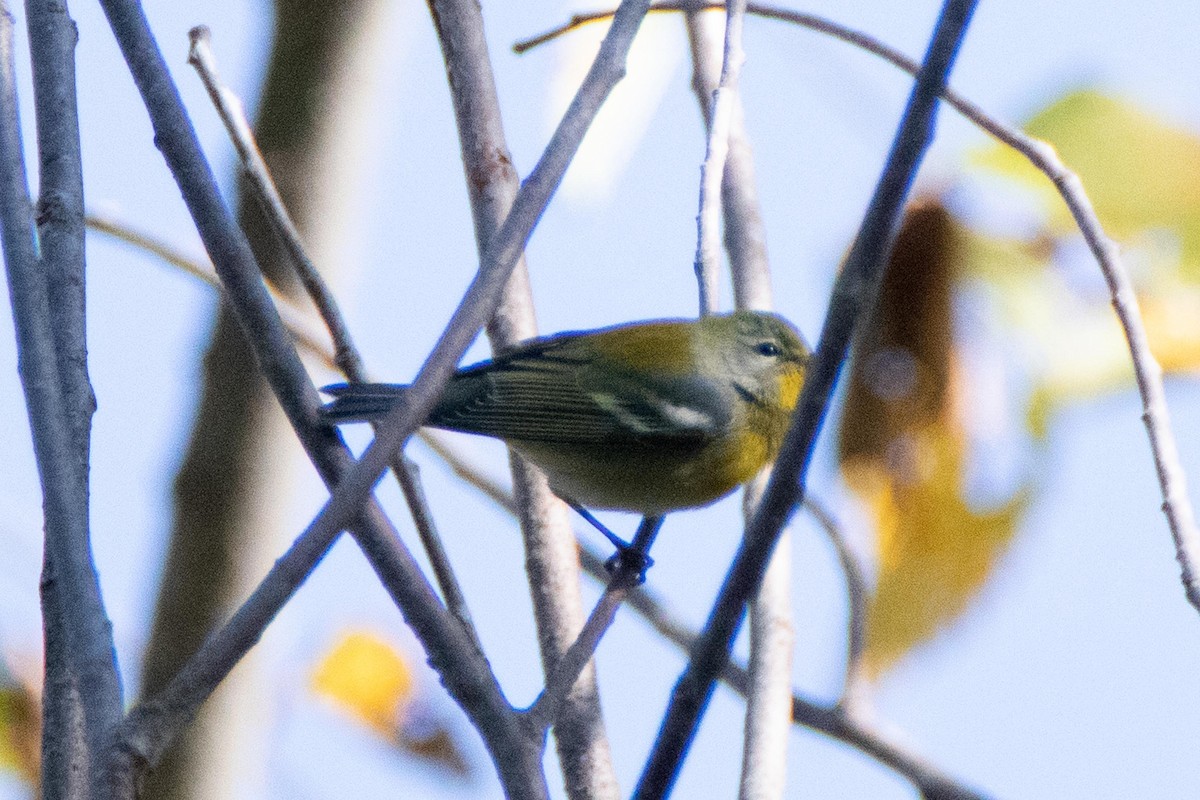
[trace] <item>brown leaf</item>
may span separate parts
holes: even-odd
[[[839,430],[839,459],[845,480],[871,509],[876,529],[879,572],[875,591],[868,605],[864,669],[874,676],[959,616],[977,594],[1013,534],[1027,498],[1021,493],[999,510],[979,512],[966,499],[964,478],[968,443],[957,400],[962,391],[960,371],[956,369],[951,293],[963,259],[966,237],[942,205],[928,200],[914,204],[906,217],[882,283],[877,308],[857,344],[849,378],[849,390]]]

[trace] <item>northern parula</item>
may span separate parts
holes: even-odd
[[[751,310],[697,319],[638,322],[590,331],[567,332],[530,340],[489,360],[457,371],[427,421],[430,426],[500,438],[546,472],[553,490],[567,501],[592,508],[634,511],[649,516],[712,503],[750,479],[777,455],[800,391],[810,354],[796,328],[778,315]],[[330,422],[367,421],[383,417],[404,397],[406,386],[393,384],[339,384],[322,389],[336,399],[322,410]]]

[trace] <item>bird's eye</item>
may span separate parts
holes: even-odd
[[[780,355],[780,349],[774,342],[763,342],[758,344],[756,349],[759,354],[769,357],[774,357]]]

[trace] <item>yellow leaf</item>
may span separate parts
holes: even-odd
[[[1156,286],[1153,292],[1139,298],[1143,321],[1146,328],[1151,350],[1166,373],[1193,373],[1200,368],[1200,327],[1197,323],[1200,318],[1200,289],[1192,285]]]
[[[28,687],[18,683],[0,685],[0,769],[13,771],[30,784],[37,786],[40,774],[41,720],[40,702],[35,692]]]
[[[311,681],[314,691],[331,699],[339,706],[390,740],[394,739],[404,709],[412,697],[415,682],[412,670],[407,659],[399,650],[372,633],[352,632],[344,636],[316,668]]]
[[[863,667],[869,677],[877,676],[918,644],[927,640],[964,611],[991,573],[1015,532],[1029,495],[1020,492],[1001,508],[983,513],[973,510],[963,495],[962,484],[965,446],[959,431],[941,423],[910,434],[906,446],[912,466],[908,480],[897,480],[895,473],[881,474],[880,462],[844,464],[854,486],[875,488],[867,497],[879,538],[879,575],[868,606]],[[863,471],[877,473],[866,481]]]
[[[1193,279],[1200,278],[1200,135],[1163,121],[1133,105],[1087,89],[1070,93],[1025,122],[1024,131],[1053,145],[1066,165],[1079,175],[1104,227],[1115,238],[1126,239],[1147,230],[1164,229],[1178,238],[1180,259]],[[1074,223],[1050,182],[1014,151],[996,143],[977,154],[973,159],[978,165],[1016,179],[1034,189],[1047,203],[1053,227],[1059,233],[1076,230]]]
[[[374,633],[354,631],[343,636],[317,666],[310,681],[313,690],[331,700],[339,707],[366,725],[396,749],[437,765],[460,777],[471,777],[471,769],[463,750],[446,720],[417,695],[418,688],[409,659],[402,651]]]

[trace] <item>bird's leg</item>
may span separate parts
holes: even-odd
[[[565,502],[581,516],[586,521],[590,524],[609,540],[612,545],[619,551],[629,548],[631,545],[619,537],[600,521],[589,511],[574,500],[565,499]]]
[[[577,502],[564,498],[566,503],[609,540],[617,552],[605,563],[610,573],[622,568],[634,569],[639,577],[638,583],[642,582],[645,572],[654,563],[647,553],[663,521],[662,516],[645,516],[632,542],[627,542],[615,534],[589,511]]]

